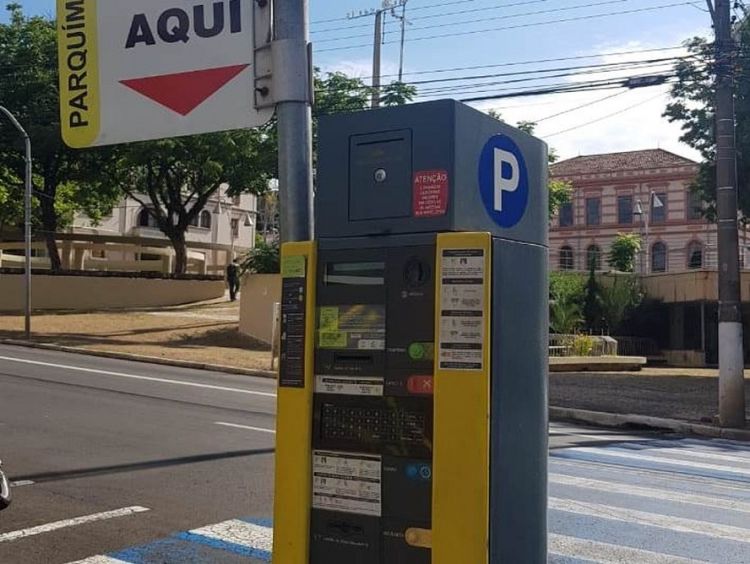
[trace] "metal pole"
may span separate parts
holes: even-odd
[[[652,196],[653,192],[650,192],[647,207],[644,211],[645,223],[645,267],[644,271],[646,275],[650,273],[650,252],[649,229],[650,215],[653,203],[652,200]]]
[[[404,0],[402,5],[401,24],[400,54],[399,63],[398,81],[402,83],[403,67],[404,58],[405,36],[405,29],[406,23],[405,12],[406,8],[407,0]]]
[[[305,100],[299,99],[278,102],[276,109],[279,141],[279,197],[281,213],[281,238],[282,242],[312,240],[314,231],[313,226],[312,136],[311,115],[311,101],[309,97]],[[308,0],[277,0],[274,4],[274,39],[292,46],[287,50],[293,62],[308,61]],[[274,69],[275,75],[289,70],[282,67]],[[297,76],[290,79],[299,81],[303,78]]]
[[[25,337],[28,341],[31,337],[31,216],[32,188],[32,154],[30,137],[12,113],[4,107],[0,106],[0,111],[6,115],[14,126],[21,134],[24,140],[25,148],[25,179],[24,202],[24,236],[25,258],[24,289]]]
[[[734,45],[731,34],[730,5],[729,0],[716,0],[714,7],[714,17],[716,60],[716,106],[715,111],[717,207],[718,215],[718,293],[719,301],[718,324],[719,359],[719,425],[726,427],[745,427],[745,409],[743,336],[740,286],[737,206],[737,174],[736,167],[733,51]]]
[[[372,94],[371,107],[375,108],[379,107],[380,102],[381,68],[382,23],[384,10],[380,9],[375,12],[375,27],[374,36],[373,57],[372,80]]]

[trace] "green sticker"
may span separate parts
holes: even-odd
[[[347,347],[347,335],[345,332],[333,331],[319,331],[318,336],[318,347],[324,349],[342,349]]]
[[[330,331],[337,332],[339,329],[339,307],[319,307],[319,331]]]
[[[306,262],[305,256],[295,255],[297,256],[288,256],[282,257],[281,264],[281,273],[283,278],[305,278]]]

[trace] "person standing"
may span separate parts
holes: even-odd
[[[236,259],[226,266],[226,279],[229,290],[231,301],[236,301],[236,297],[240,286],[239,266]]]

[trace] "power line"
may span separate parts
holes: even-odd
[[[583,104],[534,120],[534,123],[538,124],[544,121],[582,109],[628,93],[631,90],[624,90],[589,102],[584,104]]]
[[[549,0],[528,0],[524,1],[507,4],[450,12],[445,12],[438,14],[432,14],[424,16],[412,17],[408,18],[410,22],[431,19],[447,17],[454,15],[460,15],[479,12],[502,9],[506,9],[511,7],[524,6],[536,3],[545,3]],[[361,28],[370,28],[373,26],[369,23],[364,24],[358,24],[311,31],[312,34],[340,31]],[[385,24],[396,23],[386,21]],[[412,11],[419,8],[409,9]]]
[[[455,6],[453,5],[468,3],[476,1],[477,0],[453,0],[451,1],[437,4],[433,4],[428,6],[418,6],[414,8],[410,6],[409,10],[413,12],[413,11],[417,11],[436,8],[446,6]],[[312,25],[323,23],[327,23],[339,21],[347,21],[350,19],[347,17],[339,17],[337,18],[333,18],[321,20],[316,20],[309,23]]]
[[[656,11],[676,7],[688,6],[691,2],[682,2],[674,3],[650,7],[646,7],[622,11],[597,14],[592,14],[548,21],[522,24],[508,26],[442,34],[407,39],[408,42],[422,41],[500,31],[519,29],[580,21],[585,21],[609,17]],[[338,51],[372,47],[370,43],[345,46],[315,50],[319,53],[331,51]],[[385,41],[384,44],[392,44],[398,42],[393,40],[391,41]]]
[[[647,99],[619,110],[598,118],[551,134],[545,135],[540,135],[540,137],[545,139],[565,133],[590,125],[621,114],[650,102],[666,95],[666,92],[662,92],[655,96],[651,97]]]
[[[603,1],[576,5],[550,9],[527,12],[463,21],[455,21],[427,26],[411,28],[411,31],[417,31],[448,27],[455,27],[468,24],[478,23],[482,23],[490,21],[501,20],[538,15],[542,15],[593,7],[623,3],[631,0],[605,0]],[[323,43],[368,37],[369,34],[356,34],[347,36],[317,40],[317,43]],[[449,15],[461,14],[464,12],[453,12]],[[394,32],[384,32],[385,35]],[[446,16],[450,14],[443,14]]]

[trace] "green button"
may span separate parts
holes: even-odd
[[[425,349],[422,343],[412,343],[408,348],[408,354],[412,360],[420,360],[424,358],[425,354]]]

